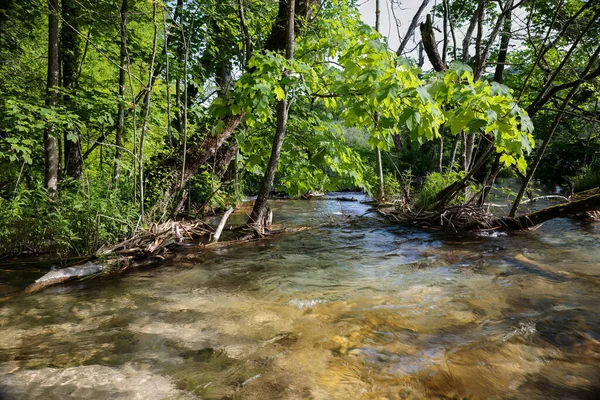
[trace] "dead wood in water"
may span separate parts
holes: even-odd
[[[160,224],[152,224],[149,229],[145,230],[131,238],[115,245],[104,246],[96,252],[96,256],[101,257],[124,256],[150,256],[159,254],[167,250],[168,246],[184,245],[185,240],[197,240],[208,236],[213,231],[208,225],[201,221],[192,222],[180,221],[170,221]]]
[[[393,221],[406,225],[412,225],[432,229],[460,231],[478,231],[499,230],[512,231],[532,229],[546,221],[557,218],[584,217],[589,220],[594,220],[600,216],[600,188],[595,188],[575,195],[572,201],[548,207],[541,210],[515,217],[495,217],[487,210],[472,204],[448,207],[442,210],[429,211],[404,209],[389,207],[378,208],[378,212],[382,215]]]
[[[600,208],[600,187],[586,192],[575,195],[575,200],[568,203],[564,203],[548,207],[538,211],[531,213],[515,217],[509,217],[499,218],[494,221],[494,225],[501,229],[512,230],[522,230],[531,228],[548,220],[556,218],[570,217],[591,211],[594,211]]]

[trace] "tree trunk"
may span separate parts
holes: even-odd
[[[288,116],[288,111],[287,93],[285,93],[284,98],[277,101],[276,110],[277,117],[275,137],[273,143],[271,155],[265,173],[262,184],[249,219],[248,223],[256,226],[259,232],[262,232],[263,227],[264,213],[266,209],[268,196],[271,190],[277,168],[280,155],[286,133]],[[287,9],[286,53],[286,59],[293,59],[294,55],[294,42],[295,0],[288,0]]]
[[[600,208],[600,187],[586,192],[586,196],[580,200],[576,200],[571,202],[545,208],[539,211],[517,217],[512,216],[500,218],[493,223],[493,226],[509,230],[522,230],[530,228],[540,224],[550,219],[567,217],[588,211]]]
[[[461,136],[459,133],[455,138],[453,147],[449,164],[449,171],[452,171],[454,167],[454,164],[456,160],[456,154],[461,140]]]
[[[165,81],[167,113],[167,131],[169,143],[169,147],[173,147],[172,125],[171,114],[171,105],[170,82],[169,53],[168,46],[170,33],[168,28],[167,21],[165,14],[165,6],[163,3],[162,8],[162,14],[164,34],[164,49],[163,49],[165,57]]]
[[[443,163],[444,143],[444,124],[442,124],[439,129],[440,137],[439,141],[440,141],[439,145],[438,164],[438,169],[441,174],[443,171]]]
[[[48,20],[48,54],[47,77],[46,96],[45,105],[49,108],[55,107],[57,102],[57,95],[56,88],[59,82],[59,49],[58,6],[58,0],[48,0],[48,9],[49,13]],[[58,168],[57,141],[53,127],[46,127],[44,134],[45,174],[45,187],[50,198],[54,198],[57,192],[58,178]]]
[[[150,98],[153,86],[154,68],[154,64],[156,55],[157,43],[156,2],[153,5],[153,23],[154,27],[153,34],[153,45],[149,70],[148,84],[143,109],[144,118],[142,124],[140,137],[139,166],[140,194],[140,213],[143,218],[144,216],[144,204],[145,200],[144,189],[144,166],[143,162],[144,152],[144,145],[148,121],[150,102]]]
[[[464,146],[463,151],[464,171],[469,172],[471,168],[472,159],[474,147],[475,135],[474,133],[465,134]]]
[[[484,186],[480,197],[478,203],[479,206],[483,206],[487,200],[487,198],[491,190],[500,171],[500,159],[501,155],[499,152],[495,157],[490,170],[484,180]]]
[[[378,179],[377,203],[378,205],[383,203],[385,197],[385,193],[383,171],[381,155],[381,151],[378,146],[375,150],[376,150],[376,171]],[[380,1],[376,0],[376,13],[375,30],[379,33],[380,21]],[[379,115],[376,111],[373,116],[374,120],[374,127],[376,130],[379,122]],[[408,32],[403,43],[405,44],[408,38]],[[425,0],[424,3],[428,2],[428,0]],[[402,49],[403,47],[402,43],[401,45]],[[401,50],[399,47],[399,51]],[[409,29],[410,32],[410,26]]]
[[[125,91],[127,68],[128,70],[126,41],[127,31],[128,0],[122,0],[120,11],[120,59],[119,82],[119,93],[120,101],[118,107],[117,123],[116,130],[115,143],[116,147],[115,151],[114,172],[113,178],[114,180],[115,188],[118,188],[120,179],[121,163],[121,148],[123,145],[123,140],[125,117]]]
[[[72,107],[72,96],[77,84],[79,62],[81,58],[80,39],[77,31],[79,26],[79,12],[78,7],[73,0],[62,0],[62,17],[65,22],[62,27],[61,37],[62,63],[62,70],[63,86],[67,91],[64,97],[64,102],[67,107]],[[82,159],[79,140],[79,135],[75,127],[73,130],[65,131],[63,140],[64,150],[64,163],[66,176],[76,179],[80,179],[82,172]]]
[[[500,45],[496,67],[493,80],[499,83],[503,83],[503,74],[507,57],[508,48],[511,34],[512,17],[512,13],[510,9],[507,9],[507,13],[505,18],[503,31],[501,36]],[[501,154],[496,154],[493,162],[484,181],[484,185],[478,203],[479,206],[483,206],[487,200],[490,192],[500,171],[500,161]]]
[[[423,0],[419,8],[413,17],[413,18],[405,35],[396,52],[397,55],[400,56],[404,53],[404,50],[414,32],[416,28],[421,15],[427,6],[430,0]]]
[[[437,71],[445,71],[447,70],[446,66],[442,60],[438,51],[434,33],[433,28],[431,16],[432,15],[428,14],[424,23],[421,23],[420,27],[424,49],[433,67]]]
[[[162,200],[155,204],[155,208],[160,209],[165,207],[173,201],[173,197],[182,190],[186,182],[197,173],[200,168],[213,157],[215,153],[231,135],[235,131],[245,115],[244,111],[237,115],[228,115],[223,118],[223,130],[217,135],[207,133],[203,140],[190,145],[185,153],[186,159],[186,167],[184,172],[181,166],[181,155],[175,155],[163,161],[164,165],[175,168],[174,174],[174,178],[163,193]],[[280,0],[279,3],[280,10],[276,20],[273,25],[269,38],[273,38],[263,47],[264,50],[275,51],[280,47],[281,42],[286,43],[285,31],[280,30],[281,23],[285,26],[287,4],[287,0]],[[297,10],[303,10],[304,14],[297,12],[295,14],[297,19],[301,18],[306,19],[308,15],[309,5],[312,0],[296,0]],[[304,23],[296,22],[295,27],[304,27]],[[300,30],[295,28],[293,34],[298,35]],[[176,102],[180,96],[176,93]],[[179,88],[178,83],[175,88]]]
[[[503,82],[503,74],[505,67],[510,38],[511,36],[512,16],[512,12],[508,9],[507,13],[502,34],[501,36],[500,45],[497,61],[496,67],[493,80],[496,82],[501,83]]]

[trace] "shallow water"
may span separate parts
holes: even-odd
[[[16,298],[0,305],[0,398],[175,399],[409,399],[432,398],[573,399],[598,398],[600,389],[600,225],[583,226],[568,220],[550,221],[535,232],[485,237],[434,233],[392,225],[367,211],[367,206],[357,203],[316,200],[273,202],[276,223],[299,226],[333,222],[315,229],[199,254],[192,251],[181,253],[166,265],[112,279],[51,288],[31,296]],[[0,288],[7,293],[27,283],[14,279]],[[37,276],[32,267],[26,277]]]

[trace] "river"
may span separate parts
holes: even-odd
[[[160,267],[134,271],[121,277],[53,287],[30,296],[19,296],[0,305],[0,399],[416,399],[426,398],[569,399],[599,398],[600,390],[600,227],[569,220],[552,220],[534,232],[482,236],[432,232],[394,225],[367,211],[368,206],[356,202],[274,200],[275,222],[291,226],[331,224],[265,241],[235,245],[202,253],[189,249]],[[43,274],[37,266],[25,266],[3,273],[2,292],[11,292]]]

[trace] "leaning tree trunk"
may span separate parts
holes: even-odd
[[[510,10],[508,10],[505,18],[503,30],[501,37],[496,67],[493,80],[499,83],[503,83],[503,74],[506,62],[509,43],[510,42],[512,21],[512,14]],[[496,155],[484,182],[484,186],[481,193],[478,203],[479,207],[484,205],[500,171],[500,160],[501,154],[496,154]]]
[[[185,172],[181,167],[181,154],[165,159],[162,163],[168,167],[175,167],[174,177],[163,193],[162,200],[155,204],[155,209],[161,209],[168,206],[183,188],[189,179],[195,175],[215,154],[233,133],[241,122],[245,115],[244,111],[237,115],[228,115],[223,118],[223,130],[218,134],[207,133],[202,141],[190,144],[185,153],[186,159],[186,165]],[[286,19],[287,0],[279,0],[279,12],[263,50],[268,51],[278,51],[283,49],[282,44],[285,44],[285,33]],[[298,35],[302,30],[309,19],[310,13],[314,0],[296,0],[295,15],[295,25],[294,34]]]
[[[275,138],[274,139],[271,154],[263,180],[262,184],[249,219],[249,224],[256,226],[258,231],[262,232],[263,226],[264,214],[266,209],[268,196],[271,190],[278,164],[287,128],[288,112],[287,92],[282,99],[277,101],[276,110],[277,117]],[[286,52],[286,58],[290,60],[294,58],[294,40],[295,0],[288,0],[287,11]],[[284,70],[284,75],[288,72]]]
[[[438,50],[433,28],[432,19],[430,14],[428,14],[425,22],[420,25],[420,29],[423,43],[425,51],[433,67],[437,71],[446,71],[447,68],[440,55]]]
[[[409,26],[405,35],[396,52],[397,55],[400,56],[404,53],[405,48],[414,32],[416,28],[421,15],[427,6],[430,0],[423,0],[420,6],[414,16]]]
[[[58,0],[48,0],[48,9],[49,13],[48,22],[48,56],[46,96],[45,105],[50,108],[55,107],[57,102],[57,95],[56,88],[59,82],[59,55]],[[57,192],[58,178],[58,162],[56,133],[52,127],[48,126],[44,132],[45,175],[45,186],[48,192],[49,198],[54,198]]]
[[[491,227],[509,230],[523,230],[531,228],[548,220],[556,218],[562,218],[580,214],[582,213],[600,208],[600,188],[596,188],[587,191],[581,195],[578,199],[569,203],[565,203],[545,208],[541,210],[528,214],[523,215],[516,217],[512,216],[500,218],[492,222]]]

